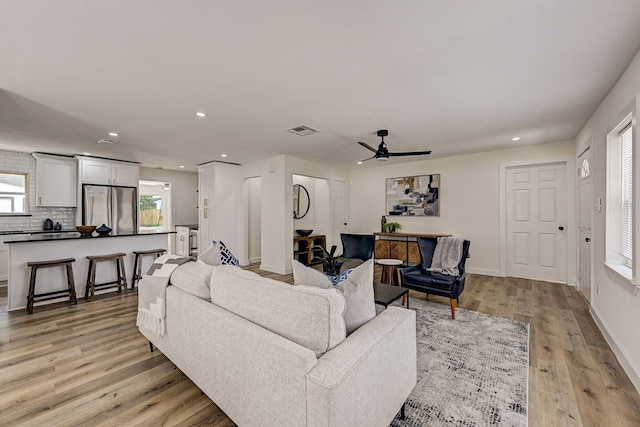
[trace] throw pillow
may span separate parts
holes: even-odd
[[[336,288],[342,293],[346,300],[347,306],[344,316],[348,336],[359,327],[374,318],[376,314],[373,286],[373,259],[370,259],[352,270],[344,281],[337,284]]]
[[[231,252],[221,240],[220,243],[221,263],[224,265],[234,265],[238,266],[239,265],[239,261],[238,260]],[[215,246],[215,241],[213,241],[213,242]]]
[[[217,266],[222,264],[221,257],[220,245],[215,245],[211,244],[202,254],[201,253],[198,259],[206,264],[213,266]]]
[[[376,314],[373,287],[373,260],[370,259],[348,272],[346,279],[338,283],[335,287],[344,297],[346,301],[346,309],[344,315],[344,319],[348,335],[365,323],[374,318]],[[295,260],[293,260],[294,285],[304,285],[323,288],[329,288],[333,286],[328,278],[322,273],[312,268],[307,267]]]
[[[325,289],[332,288],[333,284],[329,278],[321,272],[315,269],[308,267],[294,259],[292,262],[294,285],[306,285]]]

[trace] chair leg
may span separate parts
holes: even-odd
[[[125,267],[124,258],[120,258],[119,263],[122,275],[121,278],[125,293],[127,293],[128,285],[126,276],[126,272]]]
[[[75,287],[75,283],[73,275],[73,272],[71,264],[66,264],[66,268],[68,287],[70,295],[70,300],[72,303],[77,305],[77,299]]]
[[[451,311],[452,315],[452,319],[456,320],[455,319],[455,314],[456,300],[454,298],[450,298]]]

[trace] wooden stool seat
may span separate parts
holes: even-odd
[[[76,260],[73,258],[64,258],[64,259],[41,261],[28,262],[27,266],[31,268],[31,272],[28,295],[27,298],[27,310],[29,314],[33,314],[33,303],[47,300],[56,299],[66,295],[68,295],[72,304],[77,304],[74,279],[73,275],[72,264]],[[67,278],[67,284],[68,286],[66,290],[53,291],[37,294],[35,292],[36,277],[38,268],[56,267],[58,266],[65,267]]]
[[[86,257],[89,261],[89,265],[85,293],[85,299],[89,299],[93,302],[96,287],[100,289],[117,287],[120,293],[123,286],[126,294],[127,288],[127,284],[124,263],[124,258],[127,254],[119,252],[105,255],[91,255]],[[115,281],[96,283],[95,279],[97,263],[101,261],[115,261],[117,278]]]
[[[134,274],[132,278],[132,282],[131,287],[133,289],[138,281],[142,278],[142,261],[141,257],[147,255],[154,255],[158,257],[164,254],[167,250],[160,248],[156,249],[136,251],[133,251],[134,256],[135,255],[133,268]]]

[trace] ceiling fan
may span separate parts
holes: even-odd
[[[363,160],[362,161],[370,160],[375,158],[377,160],[384,161],[389,160],[390,157],[405,156],[422,155],[426,155],[431,154],[431,150],[423,151],[401,152],[389,152],[386,144],[383,137],[388,136],[388,130],[384,129],[377,131],[377,135],[381,137],[381,141],[377,149],[374,148],[367,144],[368,143],[358,141],[357,143],[375,153],[374,156]]]

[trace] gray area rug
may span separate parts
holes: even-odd
[[[456,309],[456,320],[452,320],[449,306],[411,298],[410,307],[417,313],[417,338],[418,382],[406,403],[406,420],[400,420],[398,416],[390,425],[396,427],[405,426],[527,426],[527,405],[529,342],[529,324],[461,309]]]

